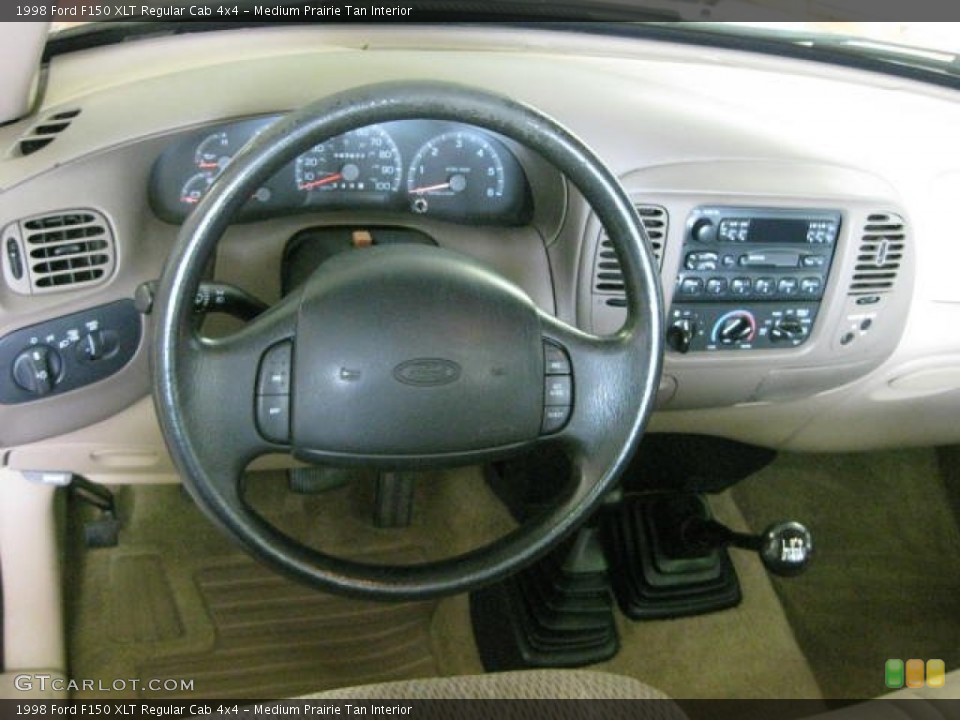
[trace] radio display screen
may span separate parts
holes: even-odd
[[[722,241],[773,244],[832,244],[837,234],[837,223],[831,220],[813,220],[784,218],[754,217],[752,218],[725,218],[721,220],[718,230],[718,239]]]

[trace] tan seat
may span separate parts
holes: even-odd
[[[302,699],[390,699],[413,700],[451,699],[615,699],[668,700],[663,693],[635,679],[609,673],[573,670],[533,670],[476,675],[419,679],[331,690],[306,696]],[[677,719],[685,717],[671,701],[662,704],[675,710]],[[671,715],[657,714],[665,719]]]

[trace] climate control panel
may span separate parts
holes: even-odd
[[[141,317],[131,300],[122,300],[17,330],[0,339],[0,366],[5,369],[0,385],[0,404],[23,403],[72,390],[108,377],[126,365],[132,358],[141,342]]]
[[[732,304],[676,304],[671,308],[666,339],[669,347],[676,352],[762,349],[782,349],[795,347],[805,342],[811,333],[818,309],[818,302],[799,303],[767,303],[747,306]]]

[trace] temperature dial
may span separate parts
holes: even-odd
[[[751,342],[756,335],[757,327],[753,314],[746,310],[736,310],[721,316],[715,324],[711,334],[713,342],[723,345],[731,345]]]
[[[36,345],[22,352],[15,358],[13,366],[13,376],[17,385],[28,392],[38,396],[45,395],[51,391],[59,379],[61,374],[63,363],[59,354],[51,347],[44,345]]]

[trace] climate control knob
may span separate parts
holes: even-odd
[[[712,333],[712,339],[722,345],[732,345],[752,341],[756,333],[756,321],[751,312],[744,310],[739,310],[726,314],[717,320]]]
[[[17,385],[29,393],[40,396],[45,395],[51,391],[59,379],[62,371],[63,363],[61,356],[51,347],[44,345],[37,345],[29,348],[20,353],[14,360],[13,367],[13,376]]]
[[[669,346],[674,350],[681,353],[687,353],[689,349],[696,332],[696,326],[692,319],[686,318],[679,318],[672,323],[667,330],[666,339]]]

